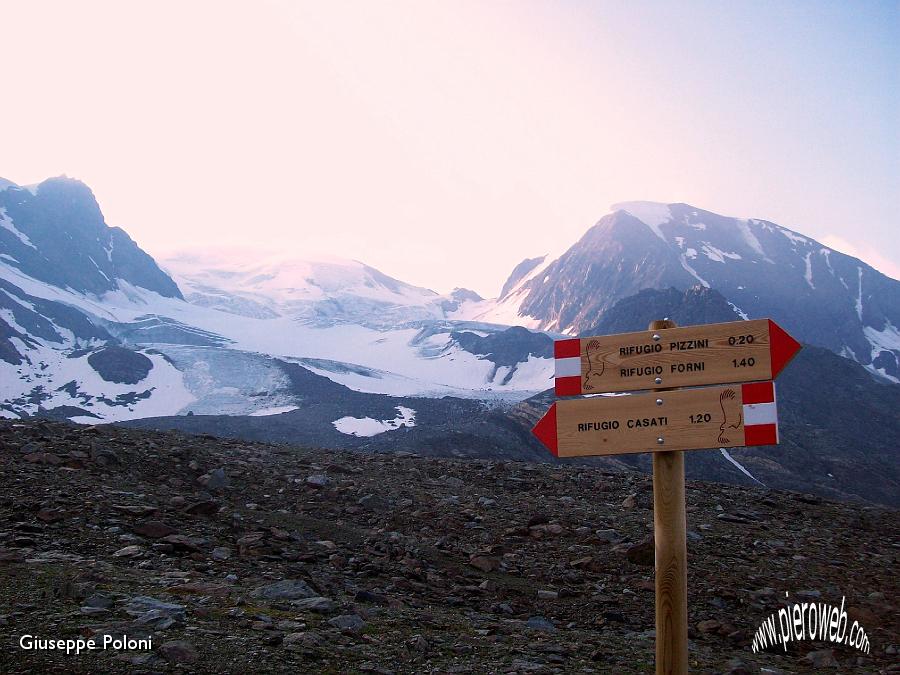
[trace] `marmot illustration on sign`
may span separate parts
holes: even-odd
[[[730,442],[728,435],[728,429],[739,429],[743,422],[742,410],[732,410],[732,419],[737,418],[737,422],[733,424],[729,422],[729,416],[726,410],[726,402],[732,403],[728,408],[736,408],[733,404],[736,400],[736,392],[729,388],[724,391],[720,396],[720,407],[722,411],[722,422],[719,428],[720,432],[717,441],[721,444],[726,444]]]
[[[605,362],[599,352],[601,345],[597,340],[591,340],[586,347],[586,352],[588,363],[588,369],[584,379],[584,390],[590,390],[594,389],[595,385],[592,381],[595,377],[598,381],[605,369]]]

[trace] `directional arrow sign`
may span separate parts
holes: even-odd
[[[556,372],[555,389],[557,395],[563,396],[765,380],[774,379],[802,346],[774,322],[768,319],[724,323],[563,340],[555,342]]]
[[[757,382],[743,385],[722,386],[613,397],[605,396],[564,400],[554,403],[533,429],[533,433],[555,456],[562,457],[626,454],[662,450],[681,450],[778,444],[777,414],[773,382]]]

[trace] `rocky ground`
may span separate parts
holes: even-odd
[[[654,660],[654,613],[651,480],[646,476],[591,468],[323,451],[110,427],[79,427],[49,422],[0,420],[0,672],[187,672],[608,673],[651,673]],[[826,502],[811,496],[696,482],[688,484],[690,659],[696,673],[898,672],[898,514],[896,510]],[[750,638],[763,619],[785,603],[785,594],[839,604],[845,595],[850,613],[868,632],[871,654],[815,641],[754,655]],[[24,651],[17,646],[23,633],[52,639],[110,635],[153,638],[150,651],[92,651],[76,657],[55,651]]]

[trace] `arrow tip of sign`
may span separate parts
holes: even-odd
[[[772,379],[776,378],[783,369],[800,350],[803,346],[784,330],[775,322],[769,319],[770,349],[771,359]]]
[[[558,457],[558,449],[557,426],[556,403],[553,403],[549,409],[533,428],[532,433],[553,455]]]

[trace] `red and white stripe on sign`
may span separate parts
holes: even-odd
[[[555,392],[557,396],[572,396],[581,394],[581,340],[577,338],[554,341],[555,373]]]
[[[745,435],[745,446],[774,445],[779,443],[778,430],[777,410],[773,381],[751,383],[742,385],[742,397]]]

